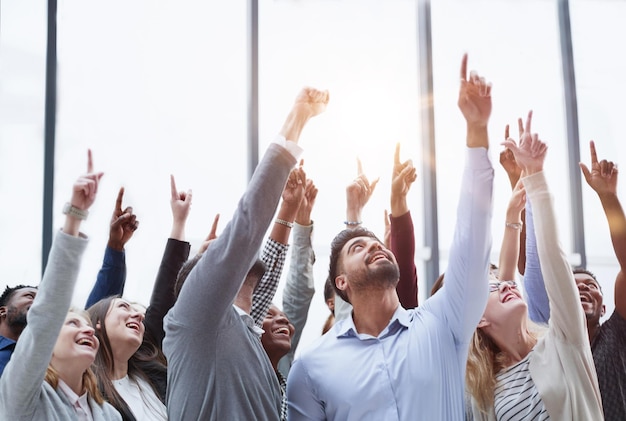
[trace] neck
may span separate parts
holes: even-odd
[[[233,304],[240,308],[248,314],[252,313],[251,312],[252,302],[253,289],[244,284],[241,288]]]
[[[529,334],[525,326],[523,326],[517,329],[505,329],[494,337],[496,344],[506,356],[505,366],[510,366],[515,364],[525,358],[535,345],[537,341]]]
[[[59,375],[59,378],[65,382],[71,390],[79,396],[81,396],[85,391],[83,381],[83,375],[87,368],[83,367],[80,367],[76,364],[68,364],[61,366],[53,366]]]
[[[365,333],[376,337],[385,329],[399,305],[399,300],[395,288],[384,289],[382,295],[380,290],[373,291],[369,290],[359,291],[351,298],[353,309],[353,320],[358,333]]]
[[[600,325],[599,320],[591,320],[587,319],[587,327],[590,344],[592,344],[593,341],[598,332]]]
[[[132,354],[128,355],[128,353],[124,353],[123,355],[114,355],[113,360],[114,358],[114,363],[113,368],[110,374],[112,380],[118,380],[124,378],[128,373],[128,362]]]
[[[23,328],[19,329],[16,333],[16,330],[11,327],[6,323],[0,323],[0,336],[2,336],[8,339],[10,339],[14,341],[17,341],[23,329]]]

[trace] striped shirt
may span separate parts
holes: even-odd
[[[538,393],[536,386],[531,376],[529,369],[529,354],[516,364],[501,371],[496,375],[496,384],[494,400],[494,408],[497,420],[507,421],[522,420],[534,420],[541,421],[550,419],[542,400]]]

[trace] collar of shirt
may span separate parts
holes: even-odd
[[[58,387],[66,396],[72,405],[77,415],[79,420],[85,420],[89,421],[93,419],[91,411],[88,400],[88,396],[87,391],[79,397],[63,380],[59,379],[58,383]]]
[[[246,325],[246,326],[260,337],[265,331],[254,323],[254,321],[250,315],[240,308],[237,305],[233,304],[233,307],[239,315]]]
[[[16,342],[11,339],[1,336],[0,337],[0,350],[5,350],[3,349],[11,348],[15,346]]]
[[[403,308],[399,305],[394,313],[385,329],[380,334],[377,338],[379,339],[383,339],[388,336],[395,334],[401,326],[408,328],[410,324],[410,317],[408,311]],[[361,340],[365,340],[375,338],[368,334],[359,334],[354,324],[352,313],[350,317],[343,320],[338,327],[336,333],[336,338],[356,337]]]

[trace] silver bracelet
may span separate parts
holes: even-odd
[[[506,222],[505,226],[512,229],[521,230],[523,226],[523,223],[521,222]]]
[[[345,222],[344,220],[344,224],[350,226],[357,226],[362,224],[362,222],[360,221],[350,221],[346,220]]]
[[[291,222],[278,218],[276,218],[275,220],[275,224],[276,223],[289,227],[289,228],[293,228],[294,224]]]
[[[87,210],[83,210],[75,207],[68,202],[64,204],[63,210],[63,214],[68,215],[80,220],[84,220],[87,219],[89,213]]]

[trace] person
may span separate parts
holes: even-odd
[[[614,298],[615,310],[602,325],[599,320],[605,315],[605,308],[601,286],[593,273],[583,268],[578,268],[573,271],[580,298],[580,302],[585,314],[588,337],[591,347],[603,404],[604,416],[606,420],[626,420],[626,287],[626,219],[617,192],[618,171],[616,165],[610,161],[598,159],[595,143],[591,140],[590,145],[591,167],[580,162],[580,168],[587,183],[596,193],[602,205],[608,224],[614,251],[620,268],[616,276],[614,287]],[[528,270],[524,280],[525,284],[535,286],[528,291],[529,299],[537,308],[536,316],[538,322],[545,322],[550,315],[550,307],[545,304],[546,290],[541,272]],[[527,260],[535,268],[541,266],[534,239],[528,239]],[[529,214],[529,234],[534,234],[530,229],[533,214]]]
[[[170,206],[172,214],[172,226],[153,289],[149,307],[143,311],[132,303],[122,299],[123,289],[117,290],[107,289],[115,294],[101,299],[88,308],[91,321],[96,327],[96,334],[101,344],[94,366],[99,388],[105,399],[113,405],[121,414],[124,420],[167,420],[165,404],[167,373],[167,365],[161,349],[164,334],[163,327],[163,318],[175,301],[173,290],[178,271],[189,255],[190,245],[185,239],[185,229],[192,202],[192,191],[178,191],[175,180],[171,174],[170,179]],[[118,210],[121,202],[118,196]]]
[[[28,315],[29,323],[23,330],[12,357],[0,379],[0,420],[28,420],[121,420],[119,413],[103,400],[97,389],[95,377],[90,369],[98,349],[99,343],[87,317],[78,310],[69,310],[82,256],[88,242],[86,238],[80,231],[81,220],[86,218],[88,210],[95,200],[102,173],[93,171],[92,154],[88,151],[88,171],[74,183],[71,200],[65,207],[66,219],[62,230],[56,233],[40,287]]]
[[[384,244],[389,243],[389,247],[396,257],[400,271],[400,277],[397,288],[400,303],[404,309],[416,308],[418,304],[418,283],[417,272],[414,260],[415,252],[415,241],[413,221],[407,202],[407,195],[412,184],[416,179],[416,170],[411,160],[401,162],[400,157],[400,144],[396,143],[392,176],[390,201],[391,205],[391,215],[388,216],[385,210],[385,227]],[[347,205],[346,213],[347,219],[345,223],[348,229],[356,228],[362,224],[361,213],[363,208],[371,196],[379,180],[369,181],[363,172],[361,161],[357,159],[358,167],[358,176],[346,189]],[[341,320],[349,317],[352,307],[339,296],[335,298],[334,303],[335,310],[333,313],[335,320]]]
[[[25,285],[17,285],[13,287],[6,287],[0,299],[0,378],[13,353],[18,339],[27,324],[27,314],[37,294],[37,287]]]
[[[327,333],[334,324],[335,322],[335,318],[334,305],[336,296],[335,295],[335,291],[330,279],[327,278],[324,284],[324,299],[328,308],[330,312],[323,326],[322,331],[322,335]]]
[[[400,274],[395,257],[374,234],[361,227],[340,232],[332,242],[328,277],[334,281],[336,292],[353,306],[351,317],[337,322],[329,332],[320,338],[294,362],[288,377],[288,419],[293,420],[407,420],[416,418],[438,420],[461,420],[464,415],[464,371],[469,341],[483,311],[487,295],[486,280],[490,250],[490,233],[493,169],[488,157],[487,125],[491,109],[491,87],[474,72],[467,78],[467,58],[465,54],[461,67],[461,84],[458,104],[467,123],[467,156],[455,235],[451,250],[446,282],[440,291],[415,309],[406,310],[400,306],[396,286]]]
[[[265,233],[274,215],[286,182],[299,154],[298,141],[302,130],[309,120],[323,111],[328,103],[328,93],[305,87],[298,95],[275,143],[271,144],[259,164],[232,218],[220,236],[212,242],[191,270],[181,288],[176,302],[164,319],[165,333],[163,349],[168,362],[168,381],[167,404],[168,414],[171,419],[237,419],[278,420],[280,415],[280,392],[276,375],[261,344],[253,323],[247,323],[250,317],[243,308],[241,313],[233,306],[260,247]]]
[[[85,310],[101,299],[118,294],[124,290],[126,278],[125,246],[138,228],[139,222],[133,212],[133,208],[129,206],[122,210],[123,197],[125,189],[121,186],[117,197],[109,228],[109,237],[104,256],[102,266],[98,273],[95,284],[90,293],[85,305]]]
[[[468,389],[472,397],[471,410],[474,419],[516,419],[603,420],[602,403],[579,297],[573,275],[558,239],[556,217],[543,168],[547,147],[536,134],[531,134],[532,112],[530,112],[518,146],[511,138],[502,143],[511,150],[524,175],[522,180],[527,198],[532,204],[538,250],[547,293],[552,311],[546,333],[539,338],[531,332],[527,305],[513,280],[506,279],[515,268],[518,256],[508,255],[509,268],[500,267],[501,282],[489,281],[489,299],[473,340],[467,365]],[[519,220],[507,221],[505,232],[519,231]],[[516,208],[518,218],[523,205]],[[518,238],[512,237],[511,241],[518,244]],[[526,213],[527,222],[531,216]]]

